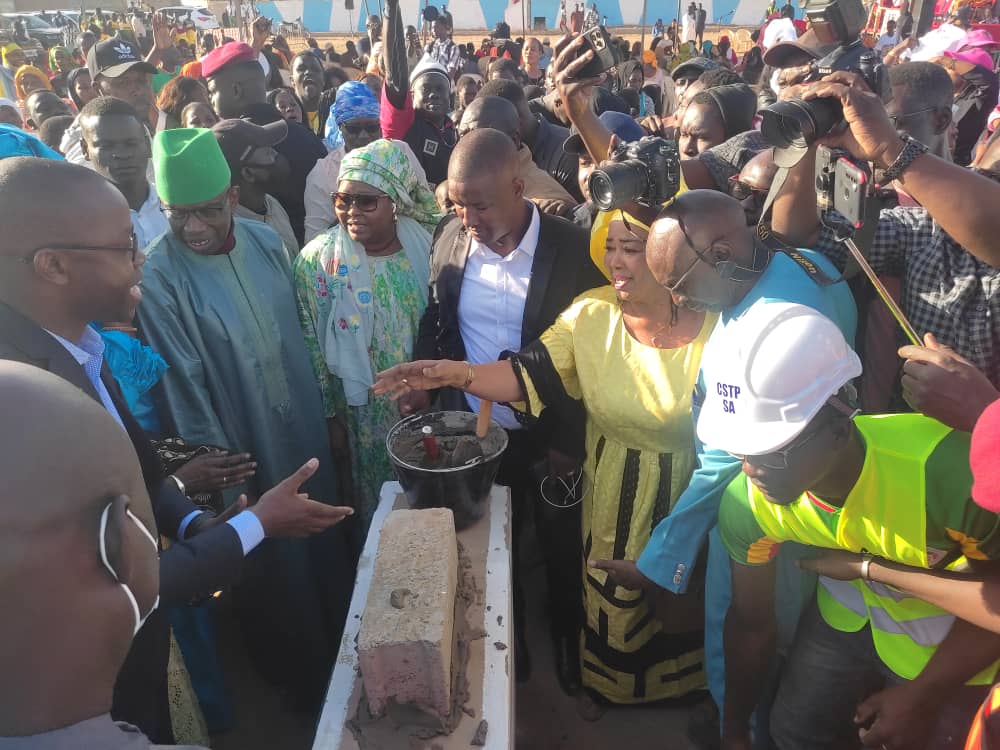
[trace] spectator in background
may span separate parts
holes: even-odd
[[[526,40],[523,55],[524,62],[521,69],[522,77],[522,83],[527,84],[544,85],[545,77],[545,70],[541,67],[540,63],[543,51],[541,42],[535,37],[530,37]]]
[[[519,120],[519,131],[521,139],[530,151],[534,162],[541,170],[555,178],[564,189],[571,194],[576,201],[581,201],[583,196],[580,191],[577,177],[578,161],[575,154],[566,152],[563,145],[571,133],[568,129],[551,123],[543,117],[531,111],[525,93],[522,88],[512,81],[499,79],[488,83],[482,89],[481,96],[497,96],[507,100],[515,107]]]
[[[686,108],[679,127],[678,148],[682,156],[692,158],[705,151],[724,142],[735,135],[752,129],[753,119],[756,112],[756,96],[746,83],[740,83],[708,88],[695,95]]]
[[[460,76],[455,88],[455,101],[456,107],[455,111],[451,116],[452,121],[459,121],[461,118],[461,114],[471,101],[473,101],[483,87],[484,84],[481,75],[468,73]]]
[[[795,10],[792,5],[791,0],[785,0],[785,3],[781,9],[780,14],[781,18],[793,20],[795,19]]]
[[[273,89],[267,92],[266,98],[267,102],[273,105],[287,122],[294,122],[302,124],[305,118],[305,112],[303,104],[293,89],[286,87],[282,87],[277,89]]]
[[[380,115],[383,137],[405,141],[416,155],[429,181],[433,186],[446,179],[448,159],[457,140],[454,124],[449,118],[451,86],[452,77],[447,67],[432,59],[425,59],[412,73],[407,70],[403,29],[398,0],[387,0],[386,56],[387,76],[382,92]],[[439,34],[444,34],[446,28],[442,20],[437,27]]]
[[[490,81],[497,79],[506,79],[516,82],[520,85],[523,85],[522,78],[522,72],[518,67],[516,62],[509,58],[501,57],[495,59],[490,62],[488,70],[487,80]]]
[[[210,128],[220,120],[210,106],[200,102],[193,102],[185,107],[181,115],[181,127],[190,128]]]
[[[24,108],[27,125],[36,131],[40,130],[45,121],[52,117],[68,115],[72,115],[72,111],[67,103],[53,92],[46,90],[40,90],[30,94],[24,104]]]
[[[43,90],[51,91],[52,87],[50,82],[46,75],[39,69],[31,65],[22,65],[16,72],[14,77],[15,83],[15,90],[18,102],[23,106],[28,96],[36,91]]]
[[[322,64],[324,61],[323,51],[319,49],[318,41],[311,36],[306,38],[306,43],[309,52],[315,56],[318,61]]]
[[[886,24],[886,30],[879,38],[876,43],[874,49],[878,52],[882,53],[895,47],[901,40],[900,35],[897,31],[895,20],[889,20]]]
[[[24,124],[21,112],[15,101],[5,98],[0,98],[0,123],[12,126],[19,129],[23,128]]]
[[[462,66],[461,53],[458,46],[451,38],[451,31],[445,18],[439,16],[431,23],[431,29],[434,40],[428,46],[425,53],[429,59],[442,65],[447,72],[451,80],[455,79],[460,72]]]
[[[953,157],[957,164],[966,165],[971,162],[973,149],[997,100],[1000,86],[991,55],[983,49],[974,48],[958,52],[946,51],[943,56],[932,60],[945,68],[952,80],[954,93],[953,115],[958,127]]]
[[[194,102],[199,102],[209,106],[209,95],[207,89],[200,79],[180,76],[170,80],[161,90],[157,98],[157,108],[167,114],[167,128],[181,127],[181,114],[185,107]]]
[[[508,100],[493,96],[480,96],[466,109],[458,129],[461,137],[477,129],[492,128],[510,137],[517,149],[517,174],[523,185],[523,197],[533,202],[543,212],[567,218],[571,217],[576,204],[572,196],[549,174],[541,169],[533,162],[530,150],[523,143],[520,132],[520,120],[516,109]]]
[[[58,153],[62,137],[65,131],[75,118],[71,115],[59,115],[47,119],[38,130],[38,138],[44,143]],[[3,122],[2,117],[2,112],[0,112],[0,122]]]
[[[50,48],[48,56],[50,79],[53,89],[59,96],[64,98],[68,97],[67,75],[75,68],[76,64],[69,50],[61,45]]]
[[[291,79],[293,87],[301,102],[305,118],[302,123],[308,127],[310,131],[318,135],[322,135],[326,112],[321,114],[321,104],[320,100],[324,90],[324,75],[322,63],[313,55],[306,50],[293,57],[291,61]]]
[[[279,236],[291,262],[297,256],[300,247],[287,216],[279,201],[269,194],[287,178],[289,165],[274,148],[287,137],[288,125],[284,120],[279,120],[262,127],[243,120],[221,120],[213,126],[212,130],[229,167],[231,175],[231,186],[239,188],[239,202],[234,211],[234,216],[266,224]]]
[[[68,94],[78,111],[97,95],[93,87],[90,72],[86,67],[76,68],[67,75],[67,82]]]
[[[718,52],[718,56],[723,62],[731,67],[736,67],[738,60],[735,51],[732,49],[730,39],[728,35],[721,35],[715,48]]]
[[[330,195],[336,192],[341,164],[345,154],[368,144],[382,137],[379,119],[379,101],[367,86],[357,81],[349,81],[342,86],[334,103],[328,124],[326,142],[330,150],[326,156],[318,161],[306,179],[304,201],[306,211],[305,226],[306,244],[337,222]],[[405,146],[404,151],[416,165],[417,161],[410,148]]]

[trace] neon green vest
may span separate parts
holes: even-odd
[[[861,473],[841,511],[835,532],[822,520],[825,513],[805,495],[786,507],[771,502],[748,480],[750,506],[759,525],[768,537],[820,547],[868,553],[917,568],[927,568],[925,463],[940,442],[951,432],[950,428],[920,414],[859,416],[854,423],[866,442],[867,456]],[[870,622],[875,649],[884,663],[903,679],[911,680],[920,674],[953,624],[954,616],[929,603],[883,584],[858,580],[846,582],[820,577],[816,596],[821,614],[830,626],[843,632],[856,632]],[[991,684],[998,667],[996,662],[968,682],[974,685]],[[955,502],[965,502],[968,498],[955,498]],[[961,557],[951,568],[965,561]]]

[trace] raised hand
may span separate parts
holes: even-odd
[[[301,485],[313,475],[319,466],[319,459],[311,458],[293,474],[262,495],[251,510],[259,519],[267,537],[306,537],[325,531],[354,513],[353,508],[332,506],[312,500],[307,493],[300,492]]]

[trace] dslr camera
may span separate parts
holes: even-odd
[[[673,197],[679,191],[681,175],[679,154],[676,143],[657,136],[646,136],[637,141],[621,144],[610,157],[610,162],[593,171],[588,182],[589,191],[593,202],[600,210],[607,211],[619,208],[633,201],[649,207],[658,207]]]
[[[835,71],[848,71],[860,74],[870,89],[885,102],[891,98],[888,74],[878,54],[863,45],[860,35],[868,17],[861,0],[806,0],[805,10],[817,39],[823,44],[838,44],[836,48],[824,57],[810,64],[812,69],[806,81],[815,81]],[[775,160],[780,167],[792,166],[810,145],[828,133],[844,119],[840,102],[829,97],[807,101],[796,98],[777,102],[761,110],[761,132],[766,141],[775,147]]]

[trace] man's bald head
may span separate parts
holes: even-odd
[[[509,100],[496,96],[478,96],[468,106],[465,110],[459,125],[459,136],[463,137],[467,134],[477,129],[491,128],[505,134],[519,145],[520,141],[520,119],[516,108]]]
[[[88,320],[129,321],[139,298],[138,284],[144,255],[128,251],[133,235],[128,203],[118,189],[95,171],[61,161],[29,157],[0,159],[0,224],[5,230],[4,242],[0,243],[0,256],[6,258],[0,278],[0,299],[45,327],[50,323],[86,325]],[[38,195],[46,195],[46,201],[38,201]]]
[[[157,553],[126,514],[126,507],[155,535],[155,523],[135,451],[126,433],[97,401],[63,379],[27,364],[0,361],[0,391],[3,395],[4,420],[0,421],[0,551],[0,654],[6,678],[0,686],[0,736],[19,736],[47,731],[106,713],[111,703],[112,686],[131,643],[134,620],[131,605],[117,581],[101,562],[99,545],[101,516],[110,503],[105,534],[107,556],[121,580],[131,588],[143,613],[150,609],[158,588]]]
[[[470,131],[460,139],[452,153],[449,163],[449,181],[465,181],[470,178],[490,175],[495,178],[508,173],[516,173],[517,150],[511,138],[494,128],[487,127]],[[499,100],[510,106],[509,102]],[[471,104],[477,104],[479,98]]]
[[[744,212],[739,202],[720,192],[709,190],[694,190],[681,195],[662,210],[652,225],[646,246],[647,262],[657,281],[671,289],[675,302],[693,309],[720,311],[735,304],[752,285],[754,281],[742,282],[735,281],[726,266],[720,266],[728,261],[743,269],[751,268],[755,260],[755,245],[752,232],[747,226]]]

